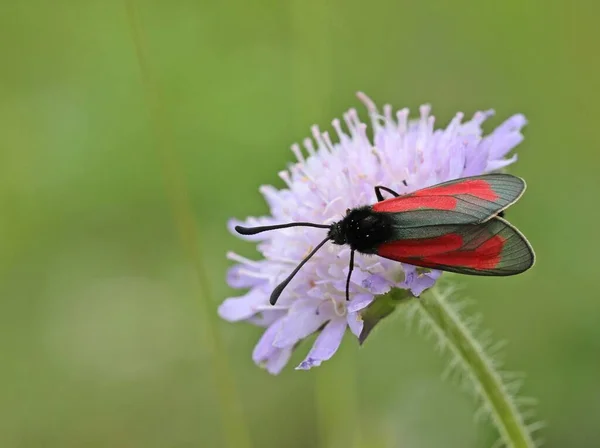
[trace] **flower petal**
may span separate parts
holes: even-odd
[[[292,352],[292,348],[287,348],[283,349],[278,349],[268,360],[265,365],[266,370],[272,375],[276,375],[280,373],[280,372],[290,359]]]
[[[284,348],[278,348],[273,346],[273,342],[277,334],[281,327],[282,319],[280,319],[272,324],[263,334],[253,351],[252,357],[254,362],[258,365],[263,367],[271,374],[275,375],[279,373],[287,363],[291,356],[293,348],[292,347]]]
[[[267,360],[279,349],[273,346],[273,343],[277,334],[281,327],[282,319],[280,319],[274,323],[264,332],[259,341],[255,347],[252,354],[252,358],[255,363],[258,364],[264,363]]]
[[[352,298],[350,302],[347,306],[347,312],[355,312],[360,310],[368,306],[374,299],[374,294],[361,293],[363,294],[355,294]]]
[[[247,321],[257,326],[266,328],[270,326],[285,315],[285,310],[275,309],[272,310],[268,309],[264,309],[252,316],[247,319]]]
[[[353,334],[357,337],[359,337],[362,331],[364,324],[359,312],[350,312],[347,316],[347,320],[348,326]]]
[[[408,289],[417,297],[421,295],[424,290],[431,288],[435,284],[436,280],[439,276],[439,271],[431,271],[435,274],[427,273],[418,273],[417,268],[411,265],[403,264],[406,275],[404,282],[401,283],[401,287]]]
[[[307,337],[319,329],[326,321],[328,317],[322,313],[318,312],[318,308],[322,301],[316,301],[312,300],[301,304],[302,306],[292,307],[287,316],[283,318],[281,327],[273,343],[275,347],[283,348],[292,346],[302,339]]]
[[[498,170],[513,163],[517,161],[517,156],[516,154],[511,157],[512,158],[507,159],[493,160],[488,161],[486,167],[486,171],[493,171]]]
[[[325,361],[331,358],[335,353],[341,343],[347,324],[346,319],[337,318],[330,321],[319,335],[308,355],[296,369],[301,370],[307,370],[313,367],[320,365],[322,361]]]
[[[375,274],[367,276],[361,283],[361,286],[369,291],[371,294],[376,295],[384,294],[390,290],[391,286],[390,282],[386,280],[383,276]]]
[[[226,299],[218,308],[218,313],[221,318],[232,322],[247,319],[252,316],[257,312],[257,307],[268,303],[267,295],[262,290],[256,289],[252,289],[249,293],[244,296]]]
[[[264,282],[265,280],[251,275],[250,276],[251,272],[248,266],[245,266],[241,264],[237,264],[229,268],[227,272],[227,282],[230,287],[235,288],[249,288]]]
[[[516,131],[520,131],[527,124],[527,120],[524,115],[520,114],[515,114],[507,119],[494,130],[492,134],[494,136],[511,133]]]
[[[504,136],[501,138],[494,138],[491,145],[490,152],[490,159],[499,159],[505,156],[509,152],[516,146],[522,142],[524,138],[520,132],[515,132]]]

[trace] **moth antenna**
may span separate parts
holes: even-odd
[[[329,229],[331,227],[330,225],[320,224],[305,222],[298,222],[292,223],[267,226],[245,227],[243,226],[235,226],[235,230],[240,234],[245,235],[252,235],[267,231],[280,229],[292,227],[309,227]]]
[[[279,297],[285,288],[293,278],[310,258],[328,241],[330,240],[329,235],[315,247],[298,265],[291,274],[274,289],[270,297],[270,304],[275,305]]]

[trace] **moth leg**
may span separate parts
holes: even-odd
[[[349,288],[351,276],[354,266],[354,250],[352,250],[350,255],[349,270],[346,283],[346,301],[349,301]]]
[[[384,198],[381,192],[382,190],[390,194],[395,197],[401,196],[400,195],[400,194],[394,191],[389,188],[382,186],[375,186],[374,188],[375,192],[378,202],[380,202],[384,200]]]

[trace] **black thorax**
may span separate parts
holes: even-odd
[[[374,212],[370,206],[365,206],[350,210],[344,219],[332,225],[329,231],[329,236],[333,243],[340,245],[348,244],[352,249],[362,253],[371,254],[376,253],[377,247],[381,244],[390,240],[393,235],[393,231],[391,219],[387,214]]]

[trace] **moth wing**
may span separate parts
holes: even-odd
[[[514,227],[502,218],[495,217],[483,223],[471,225],[442,225],[408,229],[403,238],[382,244],[377,248],[377,255],[393,260],[417,266],[469,275],[492,276],[508,276],[522,273],[534,265],[535,257],[532,247],[523,235]]]

